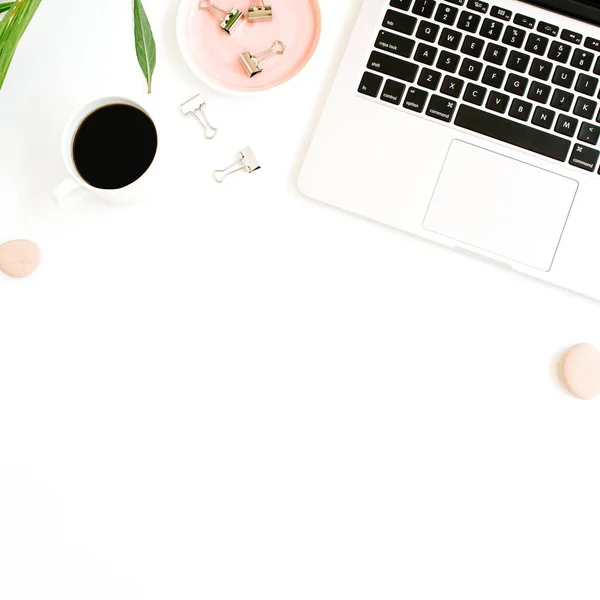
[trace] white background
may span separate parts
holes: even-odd
[[[148,100],[134,54],[130,0],[55,0],[43,3],[18,52],[0,99],[0,240],[24,237],[37,241],[43,250],[43,267],[29,280],[0,279],[0,596],[1,600],[315,599],[597,599],[600,592],[600,402],[575,401],[559,389],[550,371],[554,356],[573,342],[600,342],[599,304],[307,200],[296,191],[295,179],[328,85],[359,7],[359,0],[322,0],[323,36],[316,57],[298,79],[261,100],[224,98],[197,83],[179,58],[173,34],[177,0],[145,0],[159,46],[154,93]],[[126,210],[91,201],[62,212],[53,205],[51,191],[64,175],[59,149],[61,128],[73,110],[91,98],[119,93],[145,102],[159,124],[163,157],[156,191]],[[264,164],[262,172],[234,177],[221,187],[211,182],[210,171],[233,161],[237,150],[250,143]],[[211,118],[222,131],[215,142],[205,142],[197,125],[178,114],[179,103],[203,90]],[[348,122],[350,131],[369,123]]]

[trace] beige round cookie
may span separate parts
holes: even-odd
[[[561,378],[568,391],[580,399],[588,400],[592,399],[600,395],[600,351],[590,344],[578,344],[569,349],[565,354],[562,361]]]
[[[0,246],[0,270],[10,277],[15,277],[20,278],[30,276],[38,267],[41,260],[41,251],[37,244],[27,240],[13,240],[5,243]]]

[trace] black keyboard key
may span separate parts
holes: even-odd
[[[484,61],[490,62],[497,65],[503,65],[505,59],[508,52],[507,48],[492,43],[488,43],[484,57]]]
[[[544,107],[540,106],[536,108],[532,121],[533,124],[546,129],[551,129],[556,113],[553,111]]]
[[[433,43],[437,38],[440,28],[440,26],[431,22],[425,21],[421,21],[418,28],[416,35],[417,38]]]
[[[532,18],[522,14],[516,14],[514,18],[514,22],[515,24],[529,29],[533,29],[536,21]]]
[[[388,10],[383,21],[383,27],[402,33],[410,35],[414,32],[417,23],[417,19],[409,15],[392,10]]]
[[[600,151],[579,144],[575,144],[573,150],[569,163],[569,164],[583,169],[590,172],[594,172],[600,156]]]
[[[508,114],[512,117],[522,121],[527,121],[529,118],[533,109],[533,105],[521,99],[515,98],[512,103],[511,107]]]
[[[464,104],[459,108],[454,125],[544,156],[563,162],[567,159],[571,143],[564,139],[503,117],[497,116],[473,107]]]
[[[480,15],[463,11],[460,17],[457,25],[458,29],[460,29],[472,33],[476,33],[479,25],[481,21]]]
[[[522,47],[526,37],[526,31],[522,29],[511,27],[507,27],[502,40],[504,44],[514,47],[518,48]]]
[[[506,72],[501,69],[491,66],[487,66],[482,81],[486,85],[500,89],[506,76]]]
[[[438,41],[439,45],[453,50],[457,50],[459,46],[462,39],[462,33],[452,29],[448,28],[444,28],[442,32]]]
[[[554,41],[551,45],[550,51],[548,53],[548,59],[554,60],[563,64],[567,63],[571,53],[572,47],[566,44],[556,41]]]
[[[582,35],[576,32],[571,31],[564,29],[561,34],[561,39],[575,44],[581,44],[583,37]]]
[[[472,83],[468,83],[467,87],[463,96],[464,101],[478,106],[482,105],[484,101],[486,93],[486,89],[483,87]]]
[[[572,117],[562,114],[560,114],[555,129],[556,132],[568,137],[574,137],[577,130],[579,124],[578,120]]]
[[[426,115],[439,120],[449,123],[451,121],[457,106],[457,102],[440,96],[432,95],[429,105],[427,108]]]
[[[458,14],[458,9],[454,7],[450,6],[446,4],[440,4],[436,12],[434,19],[439,22],[448,25],[452,26],[455,22]]]
[[[589,96],[594,96],[598,88],[599,80],[595,77],[588,75],[584,74],[580,74],[578,78],[577,82],[575,86],[575,90],[580,93],[585,94]]]
[[[450,2],[459,6],[463,6],[464,5],[466,0],[447,0],[445,1]]]
[[[395,105],[400,105],[401,100],[406,88],[405,84],[389,79],[391,80],[387,80],[381,95],[381,100],[382,100]]]
[[[480,33],[481,36],[495,41],[499,40],[501,36],[504,25],[498,21],[495,21],[491,19],[485,19],[481,28]]]
[[[441,93],[451,96],[455,98],[459,98],[461,93],[464,86],[464,81],[455,77],[450,76],[446,76],[444,80],[440,89]]]
[[[375,51],[373,51],[367,64],[367,68],[404,81],[414,82],[418,71],[418,66],[400,59]]]
[[[460,60],[460,56],[446,51],[442,51],[436,65],[441,70],[453,73],[455,73],[457,69]]]
[[[372,97],[377,97],[380,89],[383,82],[383,77],[373,74],[375,73],[365,72],[362,77],[361,81],[358,88],[358,92]]]
[[[487,13],[489,6],[488,2],[483,2],[479,0],[468,0],[467,8],[474,10],[481,13]]]
[[[431,70],[433,69],[423,68],[419,77],[418,81],[418,85],[425,88],[432,90],[437,90],[442,74],[437,71]]]
[[[594,61],[595,55],[589,51],[577,48],[575,51],[573,57],[571,61],[571,66],[581,69],[588,72],[591,68]]]
[[[559,32],[559,27],[545,22],[539,22],[537,29],[538,32],[548,35],[552,37],[556,37]]]
[[[471,36],[466,36],[462,45],[461,52],[470,56],[477,58],[479,58],[482,54],[485,42],[478,38]]]
[[[507,67],[512,70],[522,73],[526,73],[530,60],[530,56],[516,51],[512,51],[507,62]]]
[[[508,92],[518,96],[524,96],[529,81],[527,78],[511,73],[509,76],[504,89]]]
[[[409,10],[412,0],[391,0],[390,4],[394,8],[400,9],[405,11]]]
[[[424,109],[428,98],[428,93],[422,90],[410,86],[406,95],[403,105],[406,109],[421,113]]]
[[[578,140],[588,143],[592,145],[596,145],[600,139],[600,126],[591,123],[583,122],[580,129],[578,136]]]
[[[586,119],[592,120],[595,114],[599,104],[595,101],[580,96],[577,100],[575,107],[573,111],[576,115]]]
[[[544,84],[534,81],[530,87],[528,94],[528,98],[541,104],[545,104],[548,102],[551,92],[552,88],[548,85]]]
[[[500,7],[494,6],[491,11],[490,16],[506,21],[510,21],[512,17],[512,11]]]
[[[572,87],[574,82],[576,73],[572,70],[564,67],[558,66],[556,69],[552,80],[554,84],[568,89]]]
[[[594,74],[599,75],[600,75],[600,56],[599,56],[594,67],[594,71],[593,69]]]
[[[565,112],[569,112],[570,111],[574,101],[574,95],[571,93],[557,88],[554,92],[551,102],[552,107]]]
[[[471,80],[476,81],[478,80],[480,76],[483,69],[483,64],[474,60],[467,58],[465,58],[462,63],[459,73],[462,76]]]
[[[420,42],[414,55],[414,60],[420,63],[429,65],[433,65],[438,52],[438,49],[432,46],[422,43]]]
[[[553,67],[552,63],[536,58],[533,62],[530,70],[529,75],[533,77],[544,81],[548,81]]]
[[[588,37],[587,37],[585,41],[584,46],[589,49],[597,51],[600,51],[600,40],[594,38]]]
[[[424,18],[431,18],[435,8],[436,4],[436,0],[416,0],[412,10],[412,13],[420,16]]]
[[[495,91],[491,91],[487,101],[486,106],[488,109],[502,114],[506,112],[510,99],[510,97],[504,94]]]
[[[416,43],[411,39],[384,31],[380,31],[375,46],[378,48],[403,57],[410,57]]]
[[[528,40],[525,48],[527,51],[540,56],[544,56],[548,46],[549,42],[548,38],[535,33],[531,33],[528,38]]]

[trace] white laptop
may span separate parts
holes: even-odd
[[[514,0],[365,0],[299,178],[299,187],[307,196],[454,248],[470,251],[538,278],[600,300],[600,0],[536,0],[528,3]]]

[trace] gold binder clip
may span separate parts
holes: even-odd
[[[253,77],[263,71],[262,65],[275,56],[283,54],[286,50],[286,46],[280,41],[275,41],[271,47],[261,52],[254,54],[247,52],[240,54],[240,59],[249,77]]]
[[[272,5],[265,5],[264,0],[254,0],[253,6],[249,8],[247,17],[249,22],[267,22],[272,20],[273,16]]]
[[[181,112],[186,116],[192,115],[202,126],[204,129],[206,139],[213,139],[219,131],[211,125],[205,112],[206,101],[199,95],[197,95],[192,98],[180,106]]]
[[[214,5],[211,0],[200,0],[199,5],[199,9],[209,10],[219,19],[221,20],[220,27],[229,34],[231,34],[241,25],[246,15],[241,11],[235,8],[232,8],[228,11]],[[223,19],[219,13],[225,15]]]
[[[239,152],[240,158],[236,163],[225,169],[221,170],[215,170],[213,173],[213,178],[219,183],[223,183],[226,177],[232,174],[243,170],[248,173],[252,173],[261,168],[260,162],[258,161],[250,147],[247,147]]]

